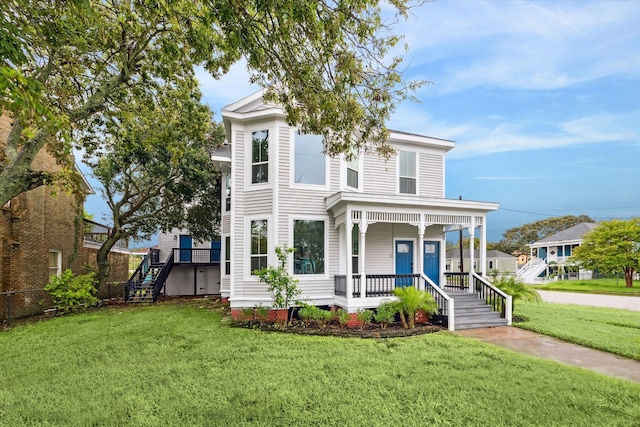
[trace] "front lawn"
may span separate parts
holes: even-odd
[[[563,304],[543,303],[516,301],[514,314],[525,316],[529,320],[523,323],[514,323],[515,326],[558,338],[567,341],[640,360],[640,312],[627,310]]]
[[[640,296],[640,281],[633,281],[633,288],[627,288],[624,278],[620,279],[603,279],[581,280],[567,280],[547,283],[543,285],[536,285],[534,289],[543,290],[550,290],[576,292],[596,293],[607,294],[620,294]]]
[[[166,304],[128,309],[105,309],[19,327],[0,333],[0,426],[42,425],[112,425],[116,426],[175,425],[367,425],[539,426],[556,425],[583,425],[634,426],[640,419],[640,384],[609,378],[588,371],[513,353],[493,346],[445,332],[400,339],[363,339],[291,335],[232,328],[220,322],[220,312],[182,304]]]

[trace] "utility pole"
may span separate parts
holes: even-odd
[[[459,233],[459,244],[460,264],[460,273],[463,273],[464,268],[463,251],[463,233],[462,228],[460,228]],[[462,196],[459,196],[459,200],[462,200]]]

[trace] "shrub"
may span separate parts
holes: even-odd
[[[341,308],[337,310],[337,318],[340,325],[340,326],[345,327],[349,322],[351,318],[351,317],[347,311]]]
[[[314,322],[320,327],[324,328],[328,322],[332,321],[334,314],[328,310],[324,310],[312,305],[304,305],[298,312],[298,314],[305,325]]]
[[[261,326],[268,318],[269,314],[269,307],[261,306],[263,305],[259,305],[255,308],[255,312],[257,316],[257,318]]]
[[[358,310],[356,317],[359,322],[361,322],[361,330],[363,330],[365,325],[367,325],[371,323],[374,313],[372,310]]]
[[[268,285],[268,290],[272,293],[273,307],[276,309],[287,309],[293,306],[297,301],[297,299],[301,292],[296,288],[299,280],[295,279],[289,275],[286,269],[287,258],[288,254],[294,252],[296,248],[288,248],[285,246],[275,248],[279,263],[277,267],[272,266],[256,271],[256,274],[260,280]]]
[[[385,302],[378,307],[376,312],[374,315],[374,320],[380,324],[381,329],[385,329],[389,323],[392,323],[395,319],[395,315],[397,311],[395,306],[390,302]]]
[[[418,311],[422,310],[429,314],[434,314],[439,310],[436,302],[432,295],[425,291],[420,291],[413,287],[409,286],[394,289],[394,295],[399,299],[393,304],[399,313],[402,322],[405,329],[407,328],[411,329],[415,328],[415,317]]]
[[[97,291],[94,285],[95,281],[95,273],[91,273],[74,277],[73,273],[70,269],[66,269],[60,276],[53,277],[49,283],[45,286],[44,290],[50,294],[55,308],[62,312],[71,312],[79,310],[85,307],[97,305],[100,301],[95,295]]]

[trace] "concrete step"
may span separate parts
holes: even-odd
[[[490,311],[488,312],[478,313],[480,312],[472,313],[461,313],[456,310],[455,317],[455,329],[468,329],[485,327],[506,326],[507,322],[506,319],[501,318],[499,313]]]
[[[471,329],[491,327],[507,326],[508,322],[504,319],[488,320],[479,321],[475,322],[468,322],[464,321],[458,322],[457,318],[455,324],[455,329],[458,330]]]

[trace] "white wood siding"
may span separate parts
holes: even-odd
[[[443,175],[443,154],[420,153],[418,170],[419,176],[419,192],[421,197],[442,197],[444,184],[442,179]]]
[[[388,160],[375,154],[363,155],[363,190],[365,193],[380,194],[396,194],[396,156],[391,156]]]

